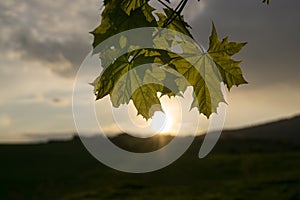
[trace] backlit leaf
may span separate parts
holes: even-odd
[[[97,100],[109,95],[113,106],[118,107],[123,104],[127,104],[132,101],[137,110],[137,114],[141,115],[147,120],[153,116],[155,111],[162,111],[161,103],[158,94],[162,96],[166,95],[170,97],[181,96],[186,91],[187,87],[191,86],[194,92],[193,96],[194,100],[191,105],[191,108],[197,108],[199,112],[208,117],[217,110],[218,104],[225,101],[221,89],[221,81],[225,84],[229,91],[233,85],[238,85],[247,83],[243,77],[240,67],[240,61],[233,60],[232,56],[239,52],[247,43],[241,43],[229,42],[227,38],[219,40],[215,27],[213,26],[212,33],[209,39],[209,50],[205,53],[194,42],[181,40],[176,34],[165,35],[158,31],[147,35],[121,36],[114,46],[108,46],[101,50],[99,57],[104,70],[98,78],[92,83]],[[156,20],[152,13],[155,10],[150,5],[148,0],[104,0],[105,8],[102,14],[101,24],[92,32],[94,36],[93,46],[95,47],[110,37],[127,30],[143,27],[161,27],[170,29],[184,34],[193,38],[189,30],[190,26],[184,21],[184,17],[180,13],[176,13],[170,8],[164,8],[164,13],[155,13],[158,19]],[[154,49],[139,49],[139,45],[146,40],[149,36],[153,36],[153,40],[149,41],[154,45]],[[119,57],[120,52],[127,52]],[[263,0],[264,3],[269,3],[269,0]]]
[[[213,59],[217,66],[222,77],[223,81],[227,86],[228,89],[230,90],[234,84],[235,85],[238,86],[242,84],[246,84],[247,82],[244,78],[241,71],[240,66],[241,61],[236,61],[231,58],[231,56],[232,56],[239,52],[247,43],[241,43],[229,42],[227,37],[225,38],[221,41],[219,39],[214,24],[213,27],[212,33],[210,37],[210,41],[208,53]]]

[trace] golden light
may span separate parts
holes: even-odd
[[[150,128],[157,134],[168,135],[172,135],[178,131],[180,122],[181,120],[181,108],[178,98],[173,98],[163,97],[162,96],[161,101],[162,108],[164,112],[157,112],[154,114]]]
[[[155,133],[160,134],[164,134],[171,133],[173,129],[174,119],[173,121],[172,114],[175,114],[169,111],[171,110],[164,110],[165,113],[159,112],[155,113],[155,114],[152,120],[151,127],[151,128]]]

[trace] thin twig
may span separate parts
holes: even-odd
[[[161,0],[158,0],[158,2],[162,4],[164,6],[173,11],[173,9],[168,5]]]

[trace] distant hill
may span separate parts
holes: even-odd
[[[296,140],[300,140],[300,116],[299,116],[288,119],[286,119],[268,123],[251,127],[235,130],[227,130],[223,131],[222,136],[222,138],[235,138],[256,139],[277,139]]]
[[[300,141],[300,116],[292,118],[281,120],[264,124],[246,128],[235,130],[225,130],[222,132],[220,140],[224,141],[229,145],[229,141],[233,141],[233,144],[230,143],[231,146],[235,146],[238,148],[236,140],[242,141],[253,140],[260,141],[261,145],[266,145],[265,139],[270,142],[275,141],[286,142],[293,148],[295,147],[289,143],[294,141],[298,145]],[[158,135],[148,138],[138,138],[125,133],[121,133],[117,135],[109,138],[113,143],[122,148],[129,151],[138,153],[142,153],[154,151],[159,149],[163,147],[169,143],[175,136],[162,135]],[[195,138],[194,142],[199,149],[198,144],[201,144],[204,138],[204,134]],[[76,139],[80,139],[77,136]],[[257,147],[258,143],[255,143]]]
[[[280,120],[273,122],[263,124],[245,128],[232,130],[223,130],[220,139],[241,139],[246,140],[250,139],[261,140],[280,140],[300,142],[300,116],[291,118]],[[138,138],[125,133],[120,133],[110,137],[109,138],[113,143],[122,148],[128,150],[135,152],[147,152],[159,149],[169,143],[175,136],[163,135],[158,135],[148,138]],[[70,140],[61,140],[53,139],[47,142],[49,143],[58,142],[66,142]],[[202,141],[205,135],[203,135],[196,137],[197,142]],[[79,140],[79,136],[75,136],[72,140]]]
[[[300,141],[300,115],[292,118],[280,120],[259,125],[257,125],[240,129],[227,130],[223,130],[221,135],[221,139],[255,139],[262,140],[260,139],[287,140],[295,140]],[[114,136],[109,137],[112,142],[121,147],[125,149],[131,149],[139,150],[136,152],[143,152],[147,145],[151,146],[151,148],[158,149],[162,147],[168,143],[172,140],[174,136],[163,135],[158,135],[148,138],[138,138],[126,133],[121,133]],[[203,139],[205,135],[195,137],[200,140],[204,140]],[[76,135],[74,139],[80,139]],[[141,150],[138,148],[142,146]]]
[[[177,160],[166,168],[154,172],[141,174],[131,174],[116,171],[102,164],[94,158],[85,148],[78,137],[74,137],[71,141],[56,141],[40,144],[12,144],[0,145],[0,199],[7,200],[37,199],[48,200],[58,199],[63,200],[130,200],[134,199],[139,200],[195,199],[208,200],[218,199],[227,200],[263,200],[267,199],[278,200],[300,200],[300,152],[299,127],[300,117],[294,118],[240,130],[225,131],[211,153],[205,159],[198,159],[198,153],[204,136],[198,136],[187,151]],[[171,140],[172,136],[155,136],[151,138],[135,138],[125,134],[110,138],[113,143],[117,144],[122,148],[135,152],[149,152],[160,148]],[[292,140],[283,140],[277,138],[292,138]],[[163,157],[168,156],[161,153]]]

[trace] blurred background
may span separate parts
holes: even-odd
[[[158,172],[140,175],[121,173],[102,165],[88,154],[77,137],[72,114],[72,91],[76,73],[86,55],[91,51],[93,37],[90,33],[100,22],[100,13],[103,6],[100,0],[42,0],[11,0],[0,2],[0,85],[1,91],[0,108],[0,153],[2,161],[0,167],[0,199],[154,199],[218,199],[300,199],[300,159],[299,123],[300,105],[298,47],[300,27],[300,2],[295,0],[284,1],[272,0],[269,7],[258,0],[212,0],[190,1],[184,15],[193,28],[192,32],[198,42],[208,49],[208,40],[213,20],[221,38],[229,36],[230,41],[249,42],[236,59],[242,59],[242,70],[249,84],[233,89],[226,95],[228,104],[224,131],[221,139],[210,156],[202,160],[196,158],[203,137],[199,136],[186,154],[172,165]],[[127,135],[113,136],[112,141],[126,149],[144,152],[159,148],[173,138],[167,135],[173,131],[178,123],[186,124],[186,132],[189,133],[189,122],[192,118],[181,119],[176,117],[179,101],[188,107],[190,99],[188,91],[184,100],[164,99],[163,106],[170,119],[161,135],[144,140],[138,140]],[[123,130],[110,120],[103,121],[103,129],[112,136],[130,128],[123,124]],[[208,121],[193,110],[190,115],[200,117],[204,125],[198,128],[199,134],[204,134]],[[141,124],[145,123],[136,114],[135,109],[130,105],[124,108],[129,110],[129,115]],[[111,109],[98,111],[99,119],[111,116]],[[159,121],[163,114],[158,112],[153,120]],[[110,101],[106,98],[97,103],[105,105]],[[157,127],[150,126],[149,130],[156,131]],[[166,137],[161,144],[161,137]],[[86,106],[83,101],[82,110]]]
[[[53,1],[25,1],[14,0],[1,2],[0,58],[0,76],[2,96],[0,100],[0,142],[26,142],[44,140],[50,138],[60,138],[71,137],[75,131],[71,108],[72,88],[76,73],[82,61],[91,50],[93,37],[88,32],[92,31],[100,22],[100,13],[102,6],[102,2],[98,0],[76,0],[71,3],[65,0]],[[245,77],[249,84],[234,89],[226,95],[228,104],[225,128],[238,128],[257,124],[297,115],[300,111],[299,75],[298,50],[300,28],[298,23],[300,18],[298,1],[294,0],[287,2],[275,0],[268,6],[257,1],[218,1],[214,0],[208,1],[190,1],[187,8],[184,12],[186,19],[193,28],[192,32],[199,43],[208,49],[208,40],[213,20],[221,38],[229,36],[230,41],[249,42],[236,59],[243,59],[242,67]],[[176,112],[176,100],[164,100],[164,108],[169,109],[168,113]],[[106,121],[104,126],[111,133],[116,133],[120,130],[110,121]],[[110,115],[109,109],[100,112],[102,116]],[[135,109],[128,108],[134,117],[136,113]],[[172,123],[176,124],[180,119],[174,119]],[[109,102],[107,97],[103,102]]]

